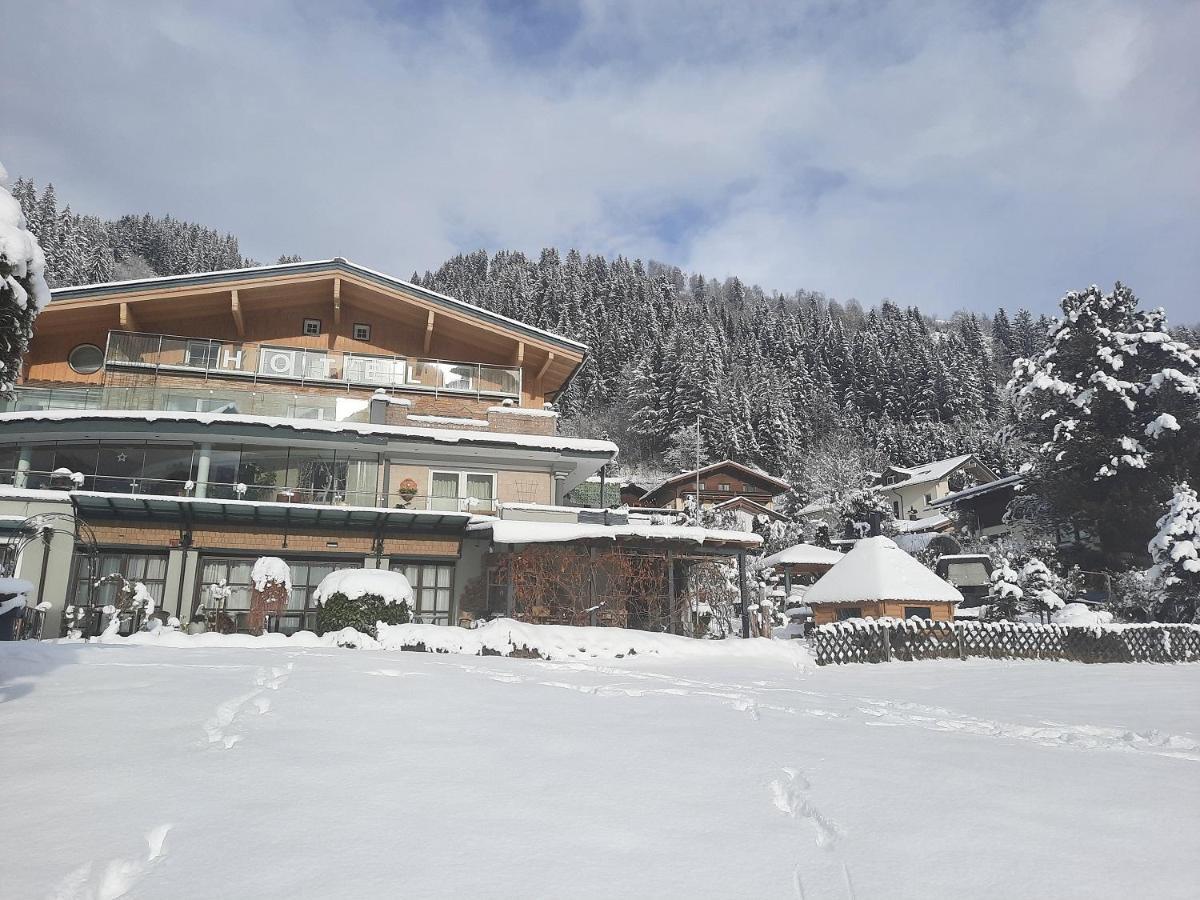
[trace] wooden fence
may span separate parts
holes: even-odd
[[[1000,622],[951,622],[889,619],[885,620],[852,620],[822,625],[813,631],[810,639],[818,665],[841,663],[901,661],[979,657],[1002,659],[1042,659],[1096,663],[1119,662],[1200,662],[1200,625],[1178,624],[1142,624],[1091,627]]]

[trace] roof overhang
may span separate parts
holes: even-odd
[[[85,492],[71,492],[70,498],[78,516],[85,520],[110,519],[168,522],[189,527],[198,524],[247,525],[265,529],[316,528],[329,531],[331,535],[349,531],[395,532],[462,535],[472,517],[466,513],[417,511],[366,507],[323,506],[303,504]]]

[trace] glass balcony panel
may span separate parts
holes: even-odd
[[[405,382],[407,364],[405,359],[391,357],[345,354],[343,360],[342,377],[347,381],[354,384],[363,384],[386,387],[402,386]]]
[[[134,365],[157,365],[160,340],[159,335],[122,332],[110,332],[106,361]]]
[[[497,393],[518,397],[520,393],[520,382],[519,369],[490,366],[480,366],[479,385],[479,391],[487,393]]]
[[[478,388],[478,367],[470,364],[438,363],[441,374],[442,387],[447,390],[459,392],[475,392]]]
[[[189,362],[189,345],[198,344],[202,342],[192,341],[187,339],[161,336],[156,361],[158,365],[180,368],[198,368]],[[203,366],[198,367],[203,371]]]

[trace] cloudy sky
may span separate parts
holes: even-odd
[[[190,218],[239,235],[245,253],[267,261],[284,252],[317,258],[339,255],[401,275],[432,267],[458,250],[563,247],[657,259],[719,277],[734,274],[770,289],[810,288],[869,304],[886,297],[933,311],[1025,305],[1048,310],[1065,289],[1122,279],[1177,321],[1200,321],[1200,30],[1200,2],[750,2],[407,3],[396,0],[60,3],[9,3],[0,32],[0,158],[11,173],[53,183],[75,209],[107,216],[145,210]]]

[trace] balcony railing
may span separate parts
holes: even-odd
[[[252,415],[311,420],[355,422],[369,422],[369,398],[312,394],[241,390],[230,388],[128,387],[48,388],[23,386],[15,388],[11,399],[0,398],[0,412],[59,410],[144,410]]]
[[[403,509],[418,512],[456,512],[489,515],[496,511],[495,499],[416,495],[394,491],[385,494],[372,491],[348,490],[337,486],[316,488],[208,481],[200,482],[148,477],[137,478],[103,474],[70,473],[64,470],[48,471],[28,469],[0,468],[0,485],[13,486],[23,489],[74,490],[143,496],[181,497],[337,506]]]
[[[325,385],[336,384],[396,390],[520,398],[522,373],[520,368],[465,362],[308,349],[250,342],[235,342],[110,330],[105,356],[106,366],[196,373],[211,376],[292,381]]]

